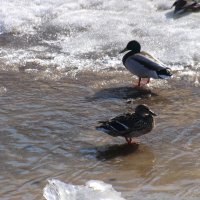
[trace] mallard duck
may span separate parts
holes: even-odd
[[[126,52],[124,51],[129,51],[128,53],[124,55],[122,61],[123,61],[123,65],[133,74],[139,77],[138,86],[141,86],[140,81],[141,83],[141,78],[148,78],[146,84],[150,82],[150,78],[159,79],[165,79],[171,77],[172,75],[168,68],[162,63],[158,60],[146,52],[141,51],[141,47],[138,41],[133,40],[128,43],[125,49],[120,52],[121,53]]]
[[[189,10],[194,11],[200,11],[200,3],[196,2],[198,1],[192,0],[176,0],[172,6],[173,7],[175,7],[174,13],[180,12],[184,12]]]
[[[142,104],[137,106],[134,113],[128,113],[120,115],[107,121],[99,121],[100,125],[95,128],[99,131],[100,131],[104,132],[110,135],[115,137],[120,136],[125,138],[128,144],[132,144],[132,138],[141,136],[149,132],[153,129],[154,125],[154,120],[153,116],[157,115],[152,111],[145,105]],[[137,143],[135,142],[133,141],[133,143]]]

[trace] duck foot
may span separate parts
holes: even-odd
[[[135,144],[139,145],[140,141],[139,143],[139,140],[135,139],[134,140],[131,138],[129,138],[125,137],[126,140],[128,144]]]
[[[147,81],[145,83],[141,84],[142,79],[143,78],[139,77],[138,84],[135,86],[141,87],[139,86],[143,86],[149,83],[150,82],[150,78],[147,78]]]

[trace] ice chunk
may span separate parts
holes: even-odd
[[[67,184],[58,180],[54,179],[48,180],[49,183],[45,187],[43,192],[43,196],[48,200],[99,200],[124,200],[126,199],[122,198],[121,193],[114,190],[112,186],[112,185],[104,183],[103,181],[93,180],[86,182],[85,186],[83,185],[77,185]]]

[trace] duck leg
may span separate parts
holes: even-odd
[[[139,143],[139,140],[135,139],[134,140],[131,138],[129,138],[125,137],[126,140],[128,144],[134,144],[139,145],[140,141]]]
[[[141,86],[140,81],[141,83],[141,77],[139,77],[138,85],[136,85],[140,87]]]
[[[132,142],[132,138],[129,138],[125,137],[126,140],[128,144],[131,144]]]
[[[143,78],[139,77],[138,86],[137,84],[138,87],[142,86],[141,83],[142,79]],[[146,83],[142,84],[144,85],[148,84],[150,82],[150,78],[148,78]]]
[[[147,85],[150,81],[150,78],[149,77],[146,83]]]

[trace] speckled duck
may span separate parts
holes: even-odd
[[[134,143],[138,143],[131,138],[135,138],[148,133],[154,128],[154,120],[153,116],[157,115],[152,111],[145,105],[141,104],[143,105],[139,105],[135,108],[135,112],[131,113],[128,113],[117,116],[116,117],[106,121],[99,121],[100,125],[95,128],[98,130],[104,132],[110,135],[115,137],[120,136],[125,138],[128,144]]]

